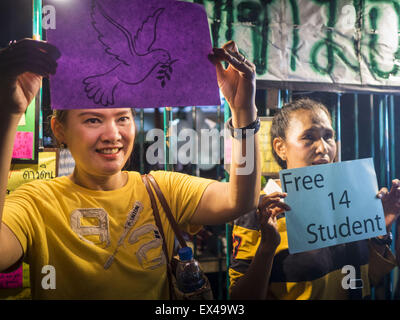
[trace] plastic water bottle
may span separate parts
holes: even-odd
[[[205,281],[203,277],[203,273],[199,266],[198,262],[193,258],[193,253],[191,247],[185,247],[178,250],[179,257],[179,261],[177,265],[176,272],[176,278],[178,287],[182,292],[187,293],[193,292],[202,287]]]

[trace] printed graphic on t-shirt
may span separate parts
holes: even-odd
[[[150,239],[143,243],[139,248],[136,253],[139,262],[142,267],[148,269],[155,269],[165,264],[166,260],[163,250],[153,250],[153,252],[148,252],[152,249],[158,248],[162,246],[162,239],[160,233],[158,229],[155,225],[151,224],[146,224],[134,230],[133,230],[128,240],[130,244],[134,244],[145,236]]]
[[[126,221],[117,243],[112,244],[109,227],[109,217],[107,212],[102,208],[77,209],[72,212],[70,218],[72,230],[77,234],[80,239],[88,243],[105,248],[109,247],[110,245],[114,247],[112,254],[107,259],[104,265],[104,269],[109,269],[117,258],[120,247],[126,241],[132,249],[132,256],[136,258],[140,266],[144,269],[156,269],[166,264],[166,258],[162,249],[162,238],[158,229],[154,224],[148,223],[134,229],[135,226],[144,207],[140,201],[136,201],[132,208],[127,215]]]
[[[72,230],[77,234],[80,239],[86,242],[107,248],[110,244],[109,221],[107,212],[101,208],[90,208],[84,209],[80,208],[75,210],[71,213],[70,220]]]

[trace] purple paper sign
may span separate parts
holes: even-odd
[[[58,47],[63,55],[58,61],[57,74],[51,77],[52,109],[96,108],[112,107],[117,108],[133,107],[138,108],[174,106],[199,106],[220,104],[215,66],[207,59],[212,48],[206,12],[202,6],[186,2],[167,0],[72,0],[64,2],[53,0],[47,0],[45,4],[54,6],[56,14],[56,29],[47,31],[47,40]]]

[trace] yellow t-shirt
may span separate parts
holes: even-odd
[[[32,297],[36,299],[169,299],[166,269],[166,261],[162,248],[162,239],[156,226],[149,196],[139,174],[135,172],[129,172],[128,183],[120,189],[109,191],[96,191],[87,189],[75,184],[66,176],[47,181],[37,181],[23,185],[7,197],[3,213],[3,221],[14,233],[23,247],[24,259],[30,266]],[[189,223],[206,187],[213,181],[183,174],[163,171],[151,172],[159,185],[178,223],[183,230],[190,232],[194,230]],[[169,255],[173,252],[174,240],[174,233],[157,198],[158,206],[167,242]]]

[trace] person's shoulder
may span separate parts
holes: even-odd
[[[158,170],[153,170],[149,172],[149,174],[156,178],[157,177],[161,177],[167,175],[171,173],[170,171]]]
[[[150,173],[155,179],[159,183],[165,184],[171,187],[177,187],[178,185],[186,187],[191,186],[194,188],[202,188],[207,186],[211,183],[217,181],[215,180],[206,178],[192,175],[185,173],[180,172],[164,171],[151,171]]]
[[[128,175],[129,179],[129,180],[136,181],[141,180],[141,174],[139,172],[135,171],[126,171]]]
[[[174,178],[179,177],[180,173],[168,171],[158,170],[154,171],[151,171],[147,174],[150,175],[155,179],[158,184],[164,184],[168,181]],[[131,184],[143,183],[142,178],[142,174],[136,171],[127,171],[129,176],[129,180]]]
[[[169,171],[161,170],[156,170],[154,171],[150,171],[149,175],[150,174],[155,178],[164,178],[177,177],[181,177],[190,176],[186,174],[185,173]]]
[[[65,176],[61,176],[63,177],[57,177],[52,179],[46,180],[35,180],[24,183],[17,188],[16,190],[37,190],[44,189],[59,188],[63,186],[67,186],[69,179]]]
[[[35,180],[24,183],[16,188],[16,189],[7,195],[7,201],[16,201],[25,200],[34,202],[39,201],[50,198],[52,199],[57,198],[61,195],[65,194],[66,190],[70,190],[70,187],[68,185],[68,177],[57,177],[49,180]]]
[[[166,184],[173,186],[188,179],[190,180],[190,179],[194,178],[194,177],[184,173],[179,172],[156,170],[157,171],[152,171],[148,174],[150,174],[154,177],[157,182],[157,183]]]

